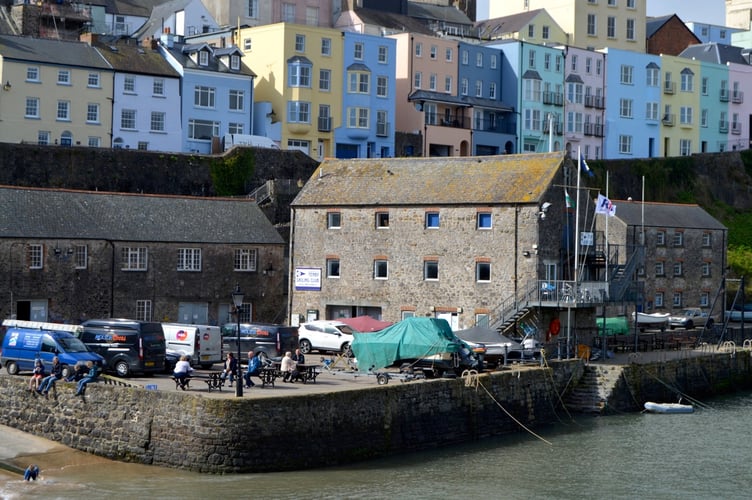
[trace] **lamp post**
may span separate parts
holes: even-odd
[[[241,365],[240,333],[240,318],[244,295],[237,283],[235,289],[232,293],[232,300],[235,307],[237,318],[237,354],[236,365],[237,369],[236,386],[236,397],[243,397],[243,383]]]

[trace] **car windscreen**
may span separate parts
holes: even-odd
[[[83,342],[79,339],[75,337],[69,337],[59,337],[56,339],[63,348],[67,353],[88,352],[89,350]]]
[[[345,334],[352,335],[355,330],[348,325],[343,324],[341,325],[336,325],[335,328],[336,328],[341,332]]]

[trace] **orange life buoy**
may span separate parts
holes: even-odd
[[[561,325],[559,318],[556,318],[552,319],[549,325],[549,331],[551,335],[555,336],[559,334],[560,333]]]

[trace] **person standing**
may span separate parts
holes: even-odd
[[[97,379],[99,374],[99,367],[91,361],[88,361],[87,364],[88,369],[88,373],[78,382],[76,395],[83,396],[85,392],[87,384]]]
[[[188,384],[188,377],[192,374],[193,370],[191,366],[187,356],[183,355],[176,364],[174,369],[173,374],[181,389],[185,391]]]
[[[41,382],[37,391],[38,393],[43,394],[47,396],[50,389],[56,381],[62,379],[63,371],[63,367],[59,360],[58,356],[54,356],[52,362],[52,366],[50,370],[50,375],[44,378]]]
[[[32,464],[27,467],[27,468],[24,473],[24,480],[27,481],[32,481],[30,480],[36,481],[37,478],[39,474],[39,468],[36,464]]]

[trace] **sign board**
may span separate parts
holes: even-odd
[[[580,237],[580,245],[583,246],[592,246],[594,243],[594,237],[593,232],[581,232]]]
[[[320,291],[321,287],[322,269],[320,268],[299,267],[295,269],[294,285],[296,290],[301,290]]]

